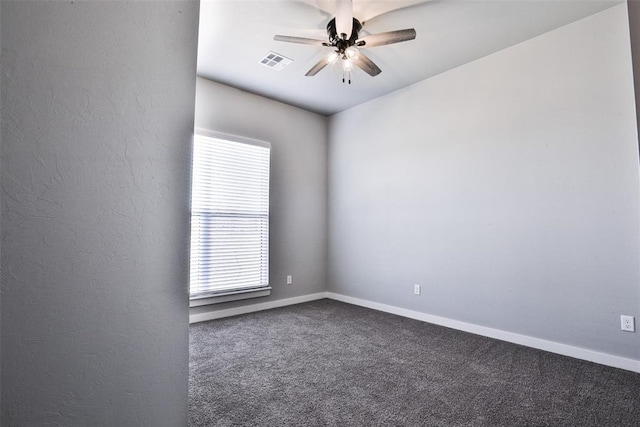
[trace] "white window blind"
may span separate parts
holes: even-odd
[[[195,134],[194,142],[192,180],[190,282],[190,298],[195,299],[236,291],[268,286],[269,270],[269,188],[270,149],[267,143],[246,143]]]

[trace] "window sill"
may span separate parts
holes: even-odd
[[[260,287],[262,288],[240,290],[236,291],[231,291],[218,294],[212,296],[202,297],[195,299],[191,299],[189,302],[189,308],[221,303],[241,300],[260,297],[269,296],[272,288],[270,287]]]

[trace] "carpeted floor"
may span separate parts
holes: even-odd
[[[607,367],[330,300],[320,300],[309,303],[192,325],[190,329],[190,365],[189,426],[622,426],[640,426],[640,374]]]

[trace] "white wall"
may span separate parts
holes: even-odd
[[[193,129],[198,15],[198,2],[170,1],[156,2],[2,1],[1,21],[2,57],[2,302],[2,402],[1,423],[5,426],[178,426],[187,425],[188,356],[188,260],[190,143]]]
[[[329,140],[329,279],[332,292],[639,360],[640,334],[620,332],[620,314],[640,315],[638,150],[626,4],[621,5],[331,117]],[[414,282],[423,286],[422,296],[412,295]]]
[[[327,118],[323,116],[207,80],[198,77],[196,95],[196,127],[229,134],[263,140],[271,143],[270,234],[270,284],[273,288],[270,296],[235,302],[192,308],[190,312],[194,316],[214,311],[302,296],[326,290],[327,227],[326,222],[327,204]],[[286,275],[293,275],[293,285],[286,285]]]

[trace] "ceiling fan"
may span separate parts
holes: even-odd
[[[397,43],[416,39],[416,32],[413,28],[368,35],[359,39],[359,35],[363,24],[353,16],[353,7],[352,0],[336,0],[337,5],[336,16],[328,22],[327,27],[328,41],[308,38],[282,35],[275,35],[274,40],[278,41],[332,47],[332,51],[318,62],[307,72],[305,76],[314,76],[328,65],[341,59],[343,68],[343,83],[346,75],[350,85],[351,82],[350,74],[354,65],[361,69],[371,76],[376,76],[381,73],[381,69],[368,57],[357,48],[367,48]]]

